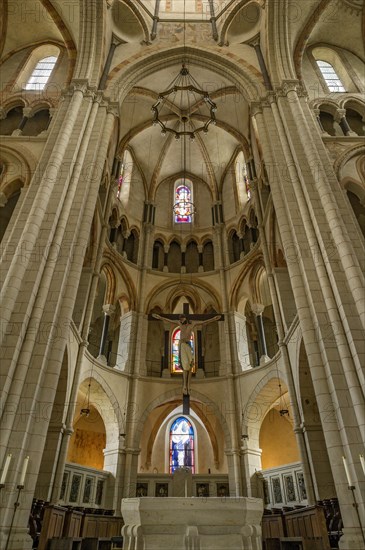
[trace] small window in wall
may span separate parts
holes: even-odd
[[[56,56],[49,56],[42,59],[37,63],[30,76],[26,84],[25,89],[28,90],[35,90],[39,91],[44,89],[56,64],[57,58]]]
[[[346,91],[342,82],[336,72],[333,66],[329,63],[325,61],[321,60],[315,60],[319,68],[328,88],[330,92],[344,92]]]
[[[192,221],[193,198],[192,197],[192,183],[190,180],[182,179],[175,182],[175,190],[173,212],[174,210],[174,223],[191,223]]]
[[[171,350],[171,369],[172,373],[182,373],[182,367],[180,362],[179,351],[179,346],[181,333],[180,328],[176,328],[172,333]],[[190,341],[190,345],[194,353],[195,348],[194,343],[194,335],[192,334]],[[192,371],[195,372],[195,363]]]
[[[247,168],[243,152],[240,152],[237,156],[235,164],[235,171],[236,183],[239,206],[244,206],[251,198],[251,193],[247,171]]]
[[[171,427],[170,432],[169,457],[169,471],[171,475],[178,468],[183,467],[187,467],[191,469],[193,474],[195,473],[194,446],[194,430],[192,425],[187,418],[181,416],[174,421]]]

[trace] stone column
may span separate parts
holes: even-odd
[[[110,472],[115,479],[115,484],[108,487],[108,500],[112,501],[111,507],[118,511],[120,506],[121,500],[123,497],[123,486],[124,482],[123,475],[125,464],[126,449],[125,448],[125,434],[119,434],[119,441],[111,445],[107,445],[104,451],[104,470]]]
[[[19,124],[18,128],[12,132],[12,136],[21,136],[24,128],[28,120],[34,116],[33,109],[29,107],[24,107],[23,110],[23,117]]]
[[[104,319],[101,339],[98,360],[99,360],[106,364],[107,360],[104,354],[105,352],[105,346],[107,341],[109,324],[111,315],[115,312],[115,307],[111,304],[105,304],[103,307]]]
[[[290,362],[289,355],[285,338],[285,331],[290,325],[286,319],[281,301],[282,299],[282,289],[284,274],[280,274],[280,287],[278,280],[274,275],[267,242],[265,230],[263,223],[263,215],[262,204],[260,200],[258,183],[256,177],[253,179],[252,194],[253,201],[256,207],[261,244],[265,266],[267,272],[268,284],[272,301],[274,314],[279,341],[278,343],[286,374],[286,378],[294,417],[294,431],[302,462],[304,479],[307,492],[308,503],[312,505],[316,503],[316,498],[314,492],[314,481],[311,466],[309,460],[309,451],[304,436],[303,431],[300,426],[301,419],[299,403],[293,375],[293,370]],[[285,295],[292,303],[293,314],[291,319],[294,319],[296,311],[294,298],[290,281],[285,281]]]
[[[171,245],[164,245],[164,259],[163,272],[168,272],[168,254],[170,246]]]
[[[228,289],[226,265],[227,267],[228,254],[224,254],[223,241],[222,235],[224,231],[221,203],[217,203],[214,207],[214,216],[215,220],[221,220],[216,222],[214,227],[217,246],[217,267],[219,271],[223,310],[225,317],[225,322],[219,323],[220,341],[224,343],[221,347],[221,362],[220,375],[227,375],[227,399],[232,407],[232,412],[228,416],[228,421],[231,437],[231,449],[227,451],[227,455],[230,459],[229,474],[229,479],[231,494],[237,496],[242,495],[242,473],[239,452],[239,428],[241,419],[238,407],[239,400],[238,393],[237,382],[234,378],[234,372],[238,370],[237,352],[235,338],[235,329],[233,315],[229,310]],[[225,372],[222,370],[225,366]]]
[[[126,260],[127,258],[127,254],[125,250],[126,248],[126,244],[128,239],[131,234],[132,233],[128,230],[126,230],[122,233],[123,237],[123,244],[121,254]]]
[[[325,130],[322,124],[320,117],[320,109],[313,109],[313,112],[316,118],[316,120],[319,126],[320,130],[322,134],[327,136],[329,135]]]
[[[155,5],[155,9],[153,19],[153,24],[151,32],[151,40],[155,40],[155,39],[157,35],[157,28],[159,20],[159,14],[160,4],[160,0],[156,0]]]
[[[186,245],[182,244],[181,247],[181,256],[182,260],[181,269],[181,274],[186,273],[186,264],[185,266],[186,258]]]
[[[358,246],[357,230],[348,215],[349,208],[329,161],[320,133],[311,118],[305,96],[297,81],[285,81],[277,95],[269,94],[266,101],[262,103],[262,117],[257,118],[259,133],[265,157],[273,167],[270,185],[284,249],[295,251],[296,257],[288,263],[288,267],[301,328],[312,376],[318,407],[345,527],[340,543],[341,549],[362,549],[363,540],[353,508],[341,457],[346,455],[351,474],[359,489],[363,484],[359,471],[360,434],[363,429],[364,398],[360,388],[364,386],[364,373],[359,368],[359,361],[362,356],[360,339],[355,335],[363,314],[363,276],[360,272],[360,260],[364,255]],[[282,185],[283,175],[280,171],[281,166],[287,166],[285,192]],[[359,512],[364,515],[363,499],[359,503]],[[337,413],[328,415],[329,407]],[[360,299],[360,285],[362,289],[362,298]]]
[[[125,455],[124,484],[123,482],[123,494],[124,498],[133,498],[136,496],[137,476],[138,457],[140,453],[140,449],[136,448],[126,447],[124,451]]]
[[[345,136],[353,136],[358,137],[356,133],[352,131],[347,121],[346,116],[346,109],[337,109],[336,112],[334,119],[337,123],[338,122]]]
[[[260,359],[260,366],[270,361],[270,357],[268,357],[267,349],[266,340],[263,321],[262,316],[265,306],[261,304],[252,304],[251,308],[256,318],[258,332],[259,338],[259,342],[261,354]]]
[[[200,244],[198,245],[197,246],[199,257],[199,261],[198,272],[204,272],[203,259],[203,245]]]
[[[238,362],[240,366],[240,370],[244,371],[252,368],[250,361],[250,355],[248,346],[248,342],[246,322],[246,317],[238,312],[234,313],[235,328],[235,332],[237,351],[237,356]]]
[[[245,471],[245,481],[246,485],[243,491],[245,496],[252,497],[259,497],[259,488],[257,485],[257,479],[256,472],[261,470],[261,458],[262,452],[260,448],[250,447],[249,440],[248,438],[242,438],[241,441],[241,446],[240,453],[242,458],[244,471]]]
[[[240,259],[243,259],[245,255],[244,244],[244,235],[241,233],[243,232],[237,232],[237,236],[239,237],[240,255]]]
[[[117,359],[115,367],[118,370],[130,372],[132,352],[133,354],[132,348],[136,343],[136,312],[130,311],[120,317],[120,331],[118,344]]]

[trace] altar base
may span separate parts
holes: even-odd
[[[263,503],[261,499],[243,497],[223,498],[159,498],[146,497],[122,499],[122,513],[125,523],[122,532],[124,539],[124,550],[247,550],[262,550],[260,525],[263,512]]]

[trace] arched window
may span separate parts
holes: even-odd
[[[192,191],[192,181],[184,179],[179,179],[175,184],[175,188],[174,205],[173,209],[174,213],[174,223],[192,223],[192,206],[193,202]]]
[[[251,193],[247,171],[247,168],[243,152],[240,152],[237,156],[235,166],[235,172],[237,192],[239,204],[240,207],[244,206],[251,198]]]
[[[321,60],[317,58],[316,62],[319,68],[328,88],[330,92],[346,92],[345,88],[343,84],[332,65],[326,61]]]
[[[179,345],[180,337],[181,333],[180,328],[176,328],[172,334],[171,349],[171,369],[172,373],[182,373],[182,368],[180,363],[179,352]],[[195,352],[194,337],[193,333],[190,340],[190,345]],[[192,370],[194,373],[196,369],[194,361],[194,366]]]
[[[174,421],[170,429],[169,448],[169,471],[171,475],[178,467],[187,467],[191,469],[193,474],[195,473],[194,440],[194,430],[191,424],[187,418],[181,416]]]
[[[25,90],[35,90],[39,91],[44,89],[55,66],[57,60],[57,56],[52,55],[44,58],[38,61],[29,78],[25,86]]]
[[[131,153],[126,149],[123,156],[123,160],[121,165],[118,183],[117,197],[122,203],[126,207],[128,203],[132,176],[133,170],[133,159]]]

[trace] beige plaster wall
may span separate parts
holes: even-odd
[[[266,416],[261,426],[259,441],[260,448],[262,449],[262,455],[261,460],[263,469],[271,468],[299,461],[300,457],[292,425],[286,417],[282,417],[277,409],[272,409]]]

